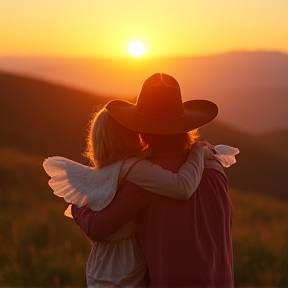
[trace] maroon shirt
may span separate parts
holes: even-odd
[[[152,287],[233,287],[233,258],[231,232],[232,206],[228,194],[228,180],[224,174],[214,169],[204,169],[201,182],[197,190],[188,201],[178,201],[151,193],[128,181],[119,188],[114,199],[106,208],[99,212],[94,212],[86,208],[77,208],[73,205],[73,215],[76,222],[90,239],[94,241],[105,240],[110,234],[115,232],[128,221],[137,216],[139,238],[148,265]],[[176,172],[187,158],[187,153],[169,151],[151,155],[150,160],[164,168]]]

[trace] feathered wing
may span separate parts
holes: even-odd
[[[85,205],[89,208],[95,211],[100,211],[110,203],[115,195],[117,189],[120,172],[123,161],[118,161],[101,169],[86,166],[62,157],[56,157],[48,157],[43,164],[44,169],[51,178],[48,183],[53,190],[55,195],[64,198],[66,202],[75,204],[80,207]],[[108,237],[106,241],[119,241],[130,236],[134,233],[136,227],[134,221],[132,220],[128,222],[116,232]],[[71,211],[71,206],[70,204],[64,213],[65,216],[73,218]],[[129,164],[131,165],[138,159],[135,159]]]
[[[122,161],[116,162],[101,169],[97,169],[93,167],[86,166],[63,157],[56,156],[45,159],[43,166],[46,172],[51,178],[48,183],[53,190],[55,195],[59,197],[63,197],[67,203],[73,203],[80,207],[85,205],[95,211],[100,211],[110,203],[115,195],[117,188]]]
[[[235,154],[236,156],[240,152],[238,148],[233,147],[226,145],[221,144],[215,146],[216,153],[215,157],[222,163],[223,167],[225,167],[227,168],[236,163],[236,161]]]

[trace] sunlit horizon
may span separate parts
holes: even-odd
[[[92,59],[97,60],[126,60],[132,62],[130,63],[144,62],[148,60],[159,59],[174,59],[197,58],[211,58],[225,55],[229,54],[246,53],[277,53],[284,54],[288,55],[288,51],[272,50],[261,50],[258,49],[254,50],[233,50],[221,51],[208,54],[194,54],[180,55],[176,54],[166,55],[158,55],[153,56],[145,54],[140,57],[133,57],[126,51],[126,55],[116,56],[110,56],[104,55],[106,56],[96,55],[69,55],[61,54],[57,55],[39,54],[33,54],[1,55],[0,53],[0,58],[5,59],[15,59],[20,58],[25,59],[56,59],[87,60]]]
[[[52,0],[37,1],[33,0],[1,0],[0,5],[0,20],[1,34],[0,57],[100,58],[128,58],[127,44],[134,39],[141,39],[147,48],[146,54],[139,58],[180,57],[197,57],[217,55],[237,51],[276,51],[288,54],[288,0],[270,1],[252,0],[248,2],[239,0],[232,1],[228,0],[215,1],[211,0],[204,1],[172,0],[168,2],[163,0],[155,1],[136,2],[131,0],[121,1],[112,0],[108,1],[93,1],[85,2],[64,0],[60,1]]]

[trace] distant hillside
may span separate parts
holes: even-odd
[[[70,87],[80,87],[86,90],[106,94],[134,96],[137,94],[142,83],[150,74],[158,72],[171,73],[179,80],[185,97],[189,98],[189,94],[196,95],[205,92],[231,91],[241,89],[268,87],[288,88],[288,55],[277,52],[233,52],[229,53],[211,56],[178,58],[153,58],[133,59],[129,58],[117,59],[83,58],[76,59],[66,58],[0,58],[0,69],[7,71],[11,71],[23,73],[48,80],[53,82],[66,84]]]
[[[57,83],[61,83],[71,87],[78,88],[102,95],[111,95],[130,98],[137,95],[144,79],[156,72],[162,72],[174,75],[180,83],[184,100],[199,98],[207,98],[216,102],[220,107],[219,119],[230,124],[236,128],[251,133],[259,133],[288,128],[288,118],[285,113],[288,106],[288,55],[276,52],[234,52],[221,55],[202,57],[149,59],[151,58],[135,59],[60,59],[38,58],[0,58],[0,69],[29,75]]]
[[[8,146],[21,151],[27,151],[39,155],[46,156],[59,154],[79,158],[83,150],[85,141],[87,124],[93,112],[102,104],[107,102],[109,98],[67,88],[63,86],[54,85],[41,81],[25,77],[0,73],[1,101],[0,109],[1,125],[1,146]]]
[[[234,126],[234,127],[252,134],[256,134],[260,135],[264,133],[272,133],[276,130],[288,130],[288,118],[287,114],[288,100],[288,88],[272,87],[261,87],[259,88],[241,89],[228,92],[217,92],[205,94],[204,98],[214,101],[216,102],[219,108],[219,119]]]
[[[0,131],[1,135],[0,142],[0,148],[6,147],[44,158],[54,155],[61,155],[88,164],[87,160],[82,156],[85,140],[87,123],[92,112],[99,104],[107,102],[108,98],[51,84],[40,81],[14,75],[0,73],[1,100],[0,113],[1,122]],[[213,144],[228,144],[239,148],[241,153],[238,157],[238,163],[227,170],[231,186],[238,189],[265,194],[288,199],[287,189],[288,189],[286,172],[288,171],[288,161],[276,153],[274,149],[267,149],[258,138],[236,130],[230,126],[218,121],[214,121],[201,129],[201,134]],[[42,169],[41,164],[38,169]]]
[[[282,198],[288,199],[288,180],[287,176],[288,166],[288,158],[279,153],[279,147],[267,145],[260,137],[256,136],[248,135],[216,121],[213,121],[208,125],[200,129],[202,136],[210,141],[214,144],[229,144],[229,145],[240,148],[240,153],[237,158],[238,162],[233,166],[226,170],[231,186],[250,192],[259,192]],[[283,155],[287,155],[286,151]]]
[[[279,129],[281,130],[277,130],[259,135],[259,139],[269,150],[274,151],[281,157],[286,157],[288,160],[288,148],[287,150],[288,144],[288,129]]]

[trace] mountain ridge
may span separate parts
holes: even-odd
[[[162,72],[173,75],[180,82],[183,100],[204,98],[215,101],[219,107],[219,119],[225,122],[229,122],[235,127],[251,133],[260,133],[288,127],[288,120],[284,107],[288,107],[288,81],[288,55],[280,52],[256,52],[233,52],[212,56],[176,58],[150,59],[86,59],[4,58],[0,58],[0,70],[28,75],[50,82],[102,95],[113,95],[119,98],[131,99],[137,95],[145,78],[156,72]],[[255,113],[258,114],[255,122]],[[243,115],[239,111],[244,111]]]

